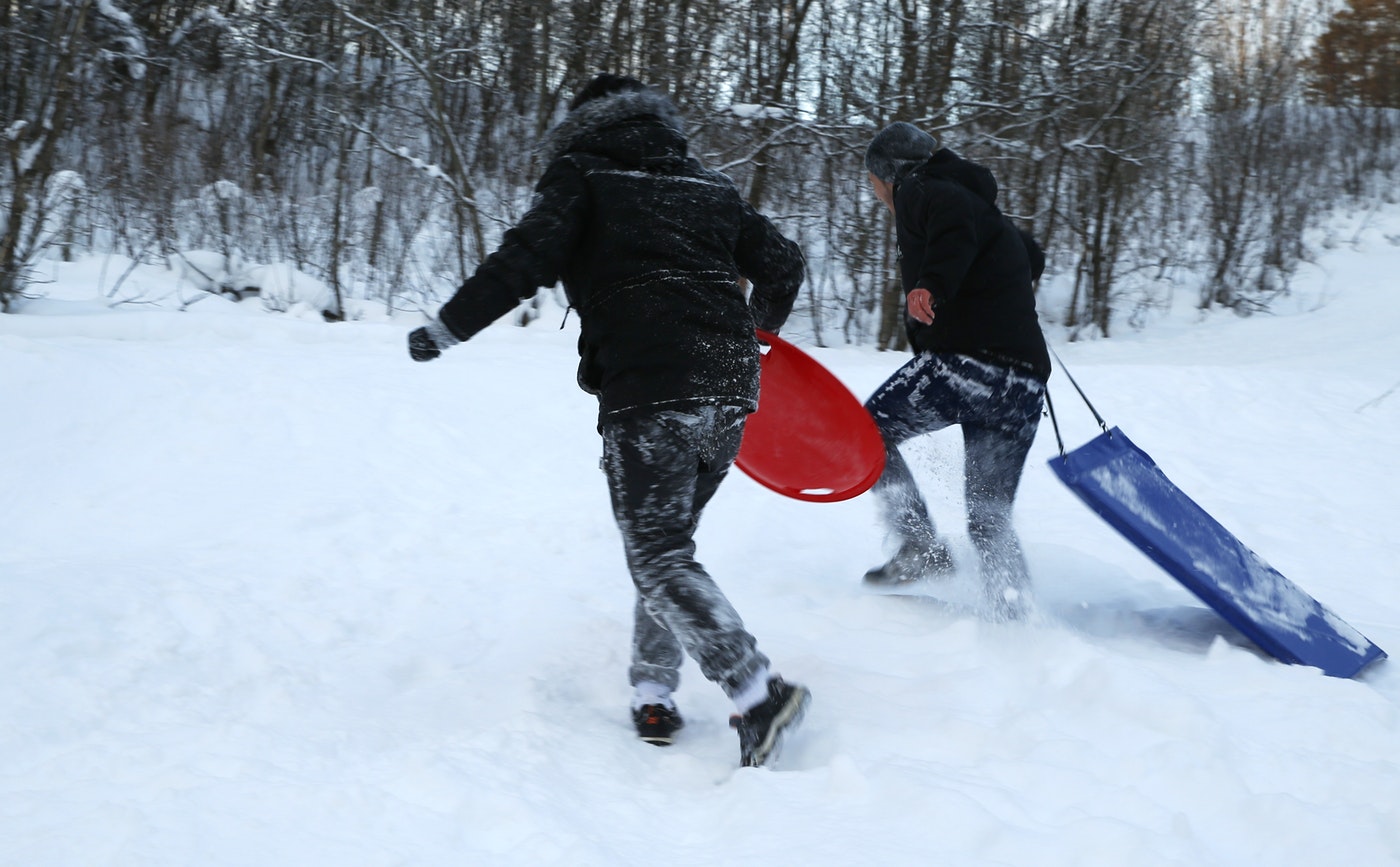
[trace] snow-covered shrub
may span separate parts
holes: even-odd
[[[324,316],[336,314],[334,294],[326,283],[297,269],[289,263],[283,262],[247,268],[238,278],[238,288],[245,294],[259,294],[265,309],[276,312],[314,311]]]
[[[240,256],[211,250],[190,250],[177,253],[173,263],[179,274],[181,283],[208,293],[228,296],[240,301],[247,293],[239,287],[243,264]]]
[[[284,262],[269,264],[248,263],[236,254],[228,256],[212,250],[192,250],[179,253],[176,260],[181,284],[198,290],[239,300],[260,296],[264,309],[273,312],[313,312],[325,315],[335,313],[333,292],[325,283],[296,269],[292,264]]]

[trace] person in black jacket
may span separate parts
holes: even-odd
[[[809,690],[776,676],[732,605],[695,558],[694,535],[701,513],[735,460],[747,415],[757,408],[760,350],[754,327],[777,332],[792,308],[806,269],[800,249],[743,200],[731,180],[688,157],[683,124],[669,98],[633,78],[601,74],[574,97],[567,115],[547,136],[543,148],[547,164],[530,209],[431,321],[409,335],[410,356],[421,362],[437,357],[441,350],[467,339],[543,287],[562,280],[569,303],[580,319],[578,383],[599,398],[603,464],[637,597],[632,661],[633,719],[642,740],[668,745],[682,722],[672,697],[685,651],[735,701],[742,764],[757,767],[773,756],[783,734],[799,721],[809,701]],[[740,278],[753,286],[746,300]]]
[[[865,161],[875,193],[894,215],[907,313],[906,328],[914,357],[884,383],[866,403],[886,442],[887,465],[874,489],[885,524],[900,544],[892,559],[864,576],[871,585],[887,585],[951,574],[955,566],[945,540],[939,536],[899,446],[912,438],[956,424],[961,426],[965,450],[965,495],[970,535],[978,554],[981,575],[993,617],[1013,619],[1027,614],[1030,577],[1010,516],[1020,477],[1038,425],[1051,362],[1036,314],[1033,285],[1044,266],[1044,255],[1029,234],[1018,229],[996,206],[998,187],[990,171],[940,146],[934,137],[908,123],[897,122],[880,131],[868,146]]]

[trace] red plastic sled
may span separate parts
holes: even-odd
[[[810,502],[834,502],[852,498],[868,490],[880,477],[885,463],[884,445],[876,425],[860,401],[831,372],[801,350],[777,336],[760,330],[756,335],[770,347],[761,360],[761,384],[758,410],[749,416],[736,464],[755,481],[782,495]]]

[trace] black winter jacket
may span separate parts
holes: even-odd
[[[776,332],[787,318],[805,274],[800,249],[745,202],[729,179],[688,157],[683,127],[669,99],[650,91],[616,93],[586,102],[567,116],[544,141],[548,164],[530,210],[442,309],[439,319],[458,337],[465,340],[538,290],[561,279],[581,322],[579,384],[599,396],[601,420],[636,412],[710,403],[757,408],[759,357],[754,326]],[[747,302],[739,278],[750,280],[753,290]]]
[[[1022,370],[1045,382],[1050,374],[1050,360],[1036,314],[1032,283],[1044,269],[1044,254],[1029,234],[1020,230],[996,208],[997,185],[991,171],[942,148],[926,162],[895,182],[894,201],[901,274],[905,292],[922,286],[933,296],[934,322],[928,326],[908,316],[906,323],[913,350],[961,354]]]

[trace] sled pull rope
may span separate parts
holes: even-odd
[[[1054,409],[1049,390],[1047,385],[1045,392],[1046,407],[1051,420],[1057,443],[1061,459],[1065,459],[1066,453],[1064,443],[1058,424],[1058,420]]]
[[[1047,346],[1060,368],[1065,374],[1098,423],[1103,432],[1111,435],[1107,423],[1099,413],[1059,356],[1052,347]],[[1061,457],[1064,457],[1065,453],[1063,442],[1061,438],[1057,420],[1047,386],[1046,393],[1046,402],[1059,445]]]

